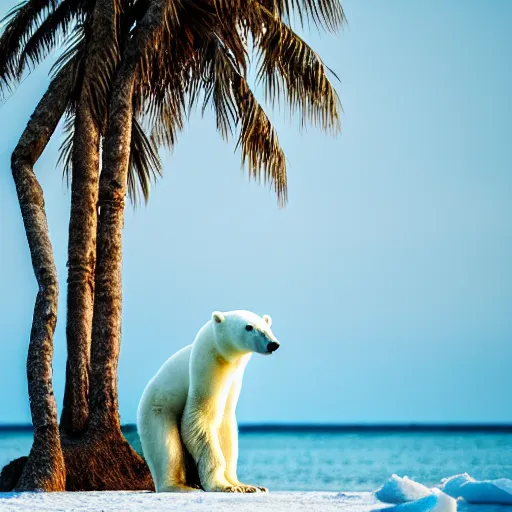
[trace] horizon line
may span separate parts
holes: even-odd
[[[309,423],[300,422],[296,423],[242,423],[237,426],[240,432],[347,432],[447,432],[491,432],[512,433],[512,423],[467,423],[463,422],[457,423],[437,423],[420,422],[398,423]],[[32,424],[0,423],[0,432],[19,431],[29,432],[33,430]],[[128,423],[121,426],[123,432],[134,432],[137,428],[135,423]]]

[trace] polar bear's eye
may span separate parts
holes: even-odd
[[[245,326],[246,331],[253,331],[253,329],[254,329],[252,325],[246,325],[246,328]]]

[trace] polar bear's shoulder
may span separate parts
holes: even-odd
[[[184,363],[188,364],[189,359],[193,344],[189,344],[172,355],[162,366],[155,376],[156,377],[160,374],[168,373],[168,371],[172,369],[174,371],[177,367],[181,367]]]
[[[165,392],[176,387],[179,383],[183,386],[188,386],[189,378],[189,366],[190,354],[192,349],[192,345],[188,345],[177,352],[165,362],[153,378],[149,386],[155,390],[161,391]]]

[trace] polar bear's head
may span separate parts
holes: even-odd
[[[279,348],[280,344],[271,330],[272,321],[269,315],[260,316],[249,311],[241,310],[236,311],[224,312],[216,311],[212,313],[212,322],[215,332],[217,340],[227,343],[233,349],[240,353],[247,353],[254,352],[267,355],[272,353]]]

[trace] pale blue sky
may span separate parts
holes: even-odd
[[[349,25],[340,36],[306,34],[306,38],[340,76],[338,87],[344,107],[342,135],[334,140],[312,128],[303,134],[281,114],[273,116],[289,161],[289,206],[280,211],[270,190],[249,182],[239,170],[239,156],[215,134],[212,116],[192,118],[173,155],[165,155],[165,177],[154,187],[149,205],[127,213],[125,234],[123,343],[119,369],[121,421],[134,422],[137,404],[145,384],[171,354],[191,341],[213,310],[248,309],[271,315],[282,347],[272,358],[254,356],[247,370],[238,411],[241,422],[511,422],[512,354],[512,139],[511,2],[503,0],[475,1],[344,0]],[[2,355],[0,365],[0,422],[29,422],[24,366],[36,286],[9,166],[10,154],[47,82],[47,64],[28,79],[0,112],[0,306]],[[60,407],[63,392],[65,359],[65,273],[69,194],[54,163],[62,136],[59,130],[36,167],[46,195],[47,211],[62,286],[54,365],[56,394]],[[2,2],[2,15],[15,1]]]

